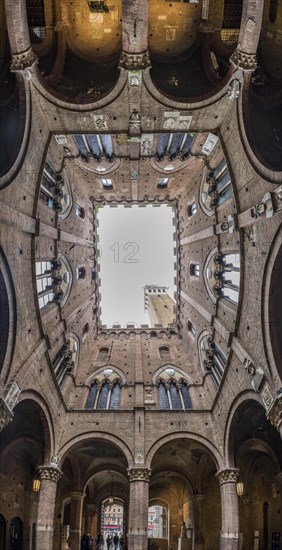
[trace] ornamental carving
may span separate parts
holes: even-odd
[[[119,64],[119,67],[123,68],[127,70],[131,70],[137,69],[135,70],[145,69],[151,66],[150,60],[149,53],[147,50],[146,52],[140,53],[132,53],[122,52]]]
[[[24,70],[27,68],[32,67],[38,59],[31,48],[30,48],[26,51],[21,53],[15,54],[12,55],[12,60],[10,68],[11,71],[15,71]]]
[[[237,483],[237,482],[239,478],[239,469],[235,468],[231,469],[232,468],[223,470],[217,472],[216,476],[219,480],[219,484],[222,485],[226,483]]]
[[[257,59],[255,54],[249,54],[236,49],[232,55],[231,57],[231,61],[236,65],[241,68],[245,70],[250,70],[252,71],[256,69],[257,65]]]
[[[149,482],[149,480],[151,473],[151,469],[147,468],[130,468],[132,469],[128,469],[128,473],[129,479],[130,482],[137,481],[142,481]]]
[[[38,469],[39,475],[41,480],[46,480],[51,481],[57,483],[63,474],[62,473],[57,467],[49,466],[40,466]]]
[[[2,431],[12,420],[14,415],[10,409],[8,407],[3,397],[0,397],[0,431]]]
[[[202,19],[199,25],[198,30],[199,32],[206,33],[212,33],[214,30],[212,22],[213,21],[207,20]]]
[[[281,425],[282,421],[282,396],[279,396],[279,397],[275,399],[267,414],[267,418],[276,429],[279,429]]]
[[[237,79],[235,79],[231,81],[228,87],[228,90],[227,95],[229,99],[233,101],[237,99],[238,98],[240,94],[241,84],[239,80]]]

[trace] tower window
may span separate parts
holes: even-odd
[[[191,217],[197,213],[197,206],[195,201],[194,201],[189,205],[188,205],[187,209],[187,213],[188,217]]]
[[[194,263],[190,264],[190,275],[193,277],[199,277],[200,273],[200,267],[198,263]]]
[[[77,204],[76,205],[75,209],[76,215],[76,216],[82,219],[86,218],[85,217],[85,212],[84,208]]]
[[[86,270],[84,266],[78,266],[76,270],[76,274],[77,280],[81,279],[85,279],[86,274]]]

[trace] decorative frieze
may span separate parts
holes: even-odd
[[[36,62],[38,58],[37,57],[34,53],[32,49],[33,48],[30,48],[24,52],[15,54],[12,55],[12,60],[10,68],[11,71],[19,71],[24,70],[33,66]]]
[[[275,428],[279,430],[280,427],[282,422],[282,395],[280,395],[280,396],[273,400],[273,401],[268,411],[267,416],[268,419]]]
[[[256,69],[257,65],[257,59],[255,54],[251,54],[243,52],[238,49],[236,49],[232,55],[231,60],[234,64],[243,69],[252,71]]]
[[[51,466],[45,465],[47,466],[40,466],[38,469],[39,475],[41,480],[46,480],[51,481],[57,483],[63,474],[62,473],[57,467]]]
[[[222,485],[226,483],[237,483],[237,482],[239,478],[239,469],[235,468],[228,468],[224,470],[221,470],[215,474],[218,480],[219,480],[219,484]]]
[[[138,53],[134,53],[122,52],[120,59],[119,66],[120,67],[131,71],[137,69],[135,70],[140,70],[145,69],[151,66],[150,58],[149,53],[147,50],[146,52]]]
[[[151,469],[147,468],[129,468],[128,471],[129,480],[130,482],[137,481],[142,481],[149,482],[150,477],[151,473]]]

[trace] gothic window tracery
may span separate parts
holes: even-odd
[[[156,152],[156,157],[157,161],[161,162],[166,156],[170,162],[178,158],[183,161],[188,158],[191,150],[194,139],[194,134],[188,133],[177,133],[173,134],[165,133],[159,135]]]
[[[90,162],[92,158],[98,162],[104,158],[108,161],[112,162],[114,158],[112,139],[111,135],[105,134],[75,134],[74,139],[79,152],[80,158],[86,163]]]
[[[71,280],[71,276],[70,269],[67,262],[66,262],[61,255],[60,258],[55,258],[52,260],[37,260],[35,266],[37,291],[39,303],[39,308],[41,309],[51,302],[57,301],[61,304],[64,302],[70,290]]]
[[[214,382],[217,387],[219,386],[227,363],[227,359],[225,355],[213,338],[209,333],[204,333],[200,339],[200,354],[203,365],[205,371],[210,373]]]
[[[205,282],[209,293],[213,301],[218,297],[224,297],[234,304],[238,304],[240,284],[240,254],[236,253],[230,253],[224,254],[220,253],[216,253],[212,255],[207,263],[204,275]]]
[[[187,383],[183,380],[177,381],[173,379],[166,380],[168,381],[160,380],[158,385],[159,401],[160,409],[167,409],[175,410],[180,409],[187,410],[192,408],[191,398],[190,397]]]
[[[102,378],[103,379],[95,379],[91,386],[88,396],[86,404],[86,410],[97,409],[111,409],[111,410],[119,408],[120,399],[121,385],[120,380],[116,378],[114,380]]]
[[[78,358],[78,349],[79,349],[77,336],[71,334],[69,340],[61,346],[55,357],[53,361],[53,367],[56,378],[59,385],[62,386],[65,379],[68,374],[72,373],[73,370]]]
[[[173,365],[167,365],[164,371],[159,376],[157,383],[160,409],[171,410],[176,410],[178,409],[187,410],[192,408],[192,404],[189,392],[188,383],[179,372],[175,369]]]
[[[67,214],[70,210],[71,202],[71,198],[70,191],[68,185],[66,181],[61,174],[56,173],[48,162],[45,162],[40,187],[40,200],[46,204],[50,208],[58,212],[59,216],[63,216]]]
[[[207,177],[203,181],[201,185],[200,196],[200,201],[206,214],[211,215],[214,213],[214,209],[224,203],[233,196],[233,191],[230,173],[229,172],[225,158],[224,157],[214,170],[209,170]]]

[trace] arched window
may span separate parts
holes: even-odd
[[[219,386],[227,363],[227,358],[218,345],[209,334],[204,334],[200,341],[200,352],[203,364],[206,371],[211,373],[214,382],[216,386]]]
[[[178,158],[183,161],[188,158],[191,150],[194,139],[194,134],[188,133],[175,133],[177,134],[169,133],[159,134],[159,136],[156,153],[156,158],[158,162],[161,162],[164,158],[166,156],[170,162]]]
[[[16,517],[11,520],[10,525],[10,534],[11,548],[14,550],[22,550],[23,538],[23,526],[22,522],[20,518]]]
[[[93,158],[96,162],[104,158],[111,163],[114,158],[113,146],[112,139],[111,135],[105,134],[75,134],[74,139],[76,144],[81,158],[84,162],[90,162]]]
[[[78,339],[73,335],[71,335],[68,341],[61,346],[55,357],[53,361],[53,367],[56,378],[59,385],[62,386],[66,378],[66,376],[72,372],[76,363],[78,359]]]
[[[75,208],[76,216],[82,219],[86,218],[85,217],[85,212],[84,208],[77,204],[76,203]]]
[[[62,175],[56,173],[47,161],[44,166],[40,187],[40,192],[39,196],[42,201],[50,208],[56,211],[61,217],[65,214],[70,210],[71,200],[70,191],[65,179],[63,179]]]
[[[87,399],[86,406],[86,410],[99,409],[118,409],[120,400],[120,392],[121,388],[120,381],[116,379],[112,382],[104,379],[103,381],[95,380],[91,386],[89,394]]]
[[[197,206],[195,200],[190,204],[188,205],[187,210],[187,214],[188,218],[189,218],[196,214],[197,212]]]
[[[272,24],[273,23],[275,22],[277,18],[278,4],[278,0],[270,0],[269,11],[269,20]]]
[[[233,191],[230,174],[227,165],[225,158],[224,157],[214,170],[209,171],[207,178],[202,182],[200,196],[200,200],[204,210],[208,215],[212,215],[214,213],[214,209],[222,204],[229,199],[233,197]]]
[[[66,299],[70,291],[71,279],[71,275],[70,268],[67,261],[61,256],[59,258],[55,258],[52,260],[40,260],[36,261],[35,269],[36,273],[36,281],[39,304],[40,310],[50,302],[57,301],[62,304]]]
[[[163,346],[159,348],[159,354],[161,359],[165,361],[169,361],[170,359],[170,352],[169,347]]]
[[[98,353],[97,360],[100,361],[104,361],[104,362],[108,360],[109,356],[109,351],[110,351],[108,347],[104,347],[100,348]]]
[[[189,332],[194,336],[196,335],[196,329],[193,323],[189,320],[188,319],[187,327]]]
[[[166,508],[162,506],[156,505],[151,505],[148,510],[148,536],[151,538],[163,539],[167,539],[168,527],[168,512]]]
[[[82,340],[86,340],[85,339],[89,331],[89,324],[88,322],[83,326],[82,331]]]
[[[81,279],[85,279],[86,274],[86,270],[84,266],[80,266],[76,268],[76,274],[77,280]]]
[[[200,267],[198,263],[191,263],[190,266],[190,275],[193,277],[199,277],[200,273]]]
[[[164,409],[179,410],[177,409],[187,410],[192,408],[192,405],[190,397],[187,383],[183,380],[176,381],[176,380],[172,378],[168,380],[160,380],[158,385],[159,397],[159,401],[160,409]]]
[[[230,253],[226,254],[216,253],[211,255],[206,264],[206,267],[204,271],[204,280],[210,297],[215,301],[216,297],[220,296],[224,297],[234,304],[238,304],[240,285],[240,253]]]

